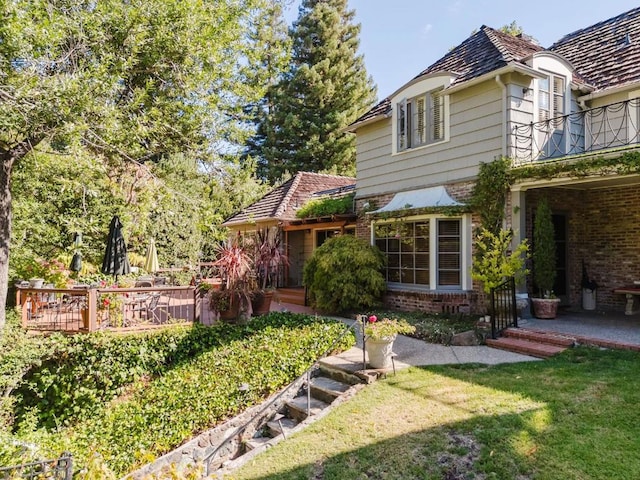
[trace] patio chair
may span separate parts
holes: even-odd
[[[169,306],[169,301],[160,301],[162,296],[160,293],[154,293],[149,296],[147,303],[133,309],[134,312],[137,311],[145,314],[146,320],[155,323],[163,323],[163,316],[165,321],[168,320],[172,317],[167,309]]]

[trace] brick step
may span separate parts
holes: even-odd
[[[559,334],[526,329],[527,328],[509,328],[504,330],[502,334],[504,337],[517,338],[531,341],[541,343],[549,344],[566,347],[572,347],[575,343],[575,339],[570,337]]]
[[[274,298],[277,302],[305,306],[305,299],[304,290],[298,289],[278,289]]]
[[[491,347],[514,352],[541,358],[548,358],[562,352],[568,348],[566,347],[536,342],[528,340],[509,337],[502,337],[498,339],[487,339],[486,344]]]

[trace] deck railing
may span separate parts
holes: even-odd
[[[149,325],[160,325],[185,321],[190,322],[209,321],[201,317],[209,315],[209,308],[203,308],[203,299],[195,286],[155,286],[153,287],[119,288],[80,288],[66,289],[44,288],[17,288],[16,303],[22,309],[22,324],[24,328],[32,330],[78,332],[90,332],[102,329],[111,329],[137,327]]]
[[[519,165],[528,163],[596,152],[603,152],[610,149],[630,148],[640,145],[640,97],[585,110],[537,122],[515,126],[512,131],[510,142],[511,155]]]

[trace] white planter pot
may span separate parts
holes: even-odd
[[[383,339],[377,340],[366,338],[366,350],[369,360],[370,367],[376,369],[382,369],[391,368],[392,364],[392,349],[395,336]]]

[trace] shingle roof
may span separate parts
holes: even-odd
[[[445,55],[440,59],[416,76],[414,80],[427,75],[438,72],[451,72],[457,75],[453,85],[467,81],[504,66],[511,62],[522,62],[524,58],[543,49],[539,45],[528,39],[507,34],[483,25],[480,30]],[[390,97],[387,97],[353,123],[360,123],[381,115],[388,115],[391,111]]]
[[[271,191],[256,202],[233,215],[224,221],[223,225],[253,222],[263,220],[275,219],[280,220],[294,220],[296,209],[301,206],[316,192],[342,187],[355,184],[356,178],[307,172],[298,172],[294,177]]]
[[[598,90],[620,86],[640,80],[640,7],[567,35],[547,49],[560,55],[571,63],[575,68],[573,79],[575,83],[586,83]],[[437,72],[452,72],[458,75],[453,84],[459,84],[499,68],[510,62],[521,62],[531,54],[544,49],[532,42],[483,26],[480,30],[414,78]],[[391,113],[390,97],[383,100],[353,123],[357,124]]]
[[[566,35],[548,49],[567,59],[575,68],[578,74],[587,82],[598,90],[620,86],[640,80],[640,6],[620,15]]]

